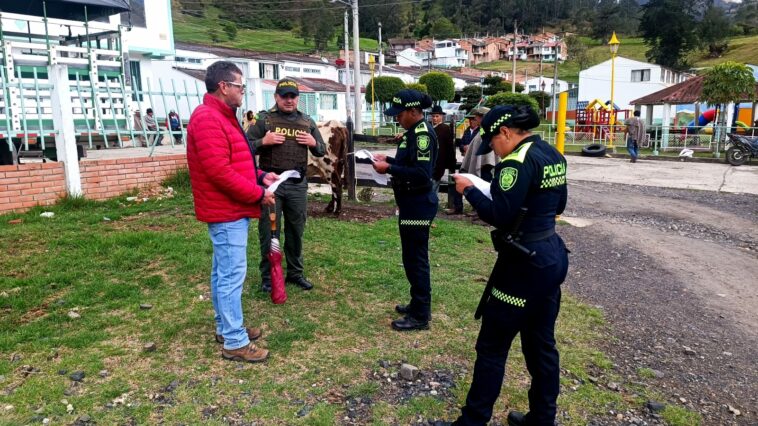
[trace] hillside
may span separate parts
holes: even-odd
[[[701,52],[697,52],[690,57],[694,68],[707,67],[729,60],[745,63],[758,64],[758,35],[752,36],[736,37],[729,39],[729,49],[721,58],[708,58]],[[645,54],[648,48],[644,44],[642,38],[628,37],[620,37],[621,44],[618,52],[619,56],[642,61],[647,61]],[[608,47],[586,37],[581,37],[582,42],[588,47],[587,54],[590,66],[597,64],[610,59]],[[559,65],[559,78],[571,82],[578,82],[578,76],[580,69],[579,64],[571,59]],[[475,66],[477,69],[510,72],[512,68],[512,63],[508,61],[496,61]],[[517,66],[517,75],[523,75],[525,71],[531,76],[539,74],[539,64],[534,62],[526,62],[518,61]],[[543,64],[543,76],[553,76],[553,64]]]
[[[311,53],[315,51],[313,43],[306,43],[290,31],[263,29],[257,29],[239,28],[235,39],[231,41],[222,28],[218,10],[214,8],[207,8],[203,18],[182,14],[174,10],[172,14],[175,40],[179,42],[188,42],[237,48],[263,52]],[[360,43],[361,50],[378,50],[378,41],[371,39],[361,38]],[[339,50],[343,46],[338,46],[336,38],[329,43],[327,51],[321,53],[337,56]],[[210,29],[215,29],[219,41],[213,41]]]

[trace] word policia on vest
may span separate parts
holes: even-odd
[[[544,166],[543,171],[543,177],[540,188],[549,188],[566,184],[566,163],[558,163],[555,164]]]
[[[290,128],[276,127],[274,131],[274,133],[278,134],[283,135],[286,137],[295,138],[300,134],[306,134],[307,132],[303,130]]]

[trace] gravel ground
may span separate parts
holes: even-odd
[[[564,219],[584,226],[564,227],[562,233],[572,251],[570,273],[564,288],[588,303],[600,307],[606,314],[613,338],[607,340],[604,349],[614,361],[614,371],[626,379],[620,390],[639,381],[648,382],[666,399],[658,402],[682,406],[701,413],[704,425],[757,424],[758,368],[755,361],[758,357],[757,308],[758,240],[755,225],[758,212],[758,196],[601,184],[576,183],[570,185],[570,200]],[[604,419],[596,419],[596,424],[630,424],[632,416],[651,424],[658,420],[646,410],[617,420],[615,412]],[[651,369],[655,377],[640,379],[639,369]]]

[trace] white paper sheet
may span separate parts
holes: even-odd
[[[372,179],[376,182],[381,185],[388,185],[388,178],[386,174],[381,174],[372,168]],[[361,159],[369,159],[373,163],[376,161],[372,153],[366,149],[362,149],[355,152],[355,157]]]
[[[268,187],[269,192],[275,192],[279,185],[284,181],[290,178],[300,178],[300,173],[296,170],[288,170],[278,175],[279,179],[277,180]]]
[[[488,198],[491,200],[492,198],[490,190],[490,183],[486,181],[475,175],[467,173],[457,173],[453,176],[461,176],[466,178],[470,180],[474,185],[478,189]]]

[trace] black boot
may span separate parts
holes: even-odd
[[[398,331],[425,330],[427,330],[429,327],[428,321],[424,320],[419,320],[407,315],[405,317],[392,321],[392,328]]]
[[[301,276],[302,277],[294,278],[287,278],[286,282],[292,283],[300,287],[305,291],[310,290],[313,288],[313,284],[306,279],[305,277]]]
[[[271,284],[270,280],[264,280],[261,283],[260,291],[265,292],[269,293],[272,291]]]

